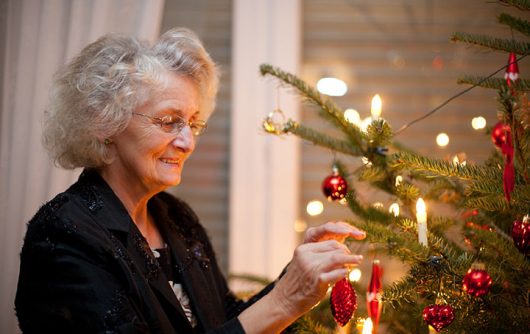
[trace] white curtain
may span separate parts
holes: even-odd
[[[146,40],[153,40],[158,36],[161,23],[164,0],[2,0],[0,6],[0,196],[0,333],[18,333],[13,303],[19,267],[19,253],[26,227],[26,223],[42,204],[64,189],[76,179],[79,171],[65,171],[52,166],[41,145],[41,122],[53,73],[86,45],[107,32],[117,32],[130,34]]]

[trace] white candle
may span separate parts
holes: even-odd
[[[419,198],[416,204],[416,217],[417,221],[418,239],[419,243],[426,247],[428,247],[427,233],[427,219],[426,206],[424,200],[421,198]]]
[[[394,215],[394,217],[398,217],[400,212],[400,208],[398,203],[392,203],[390,207],[389,208],[389,213],[390,213]]]
[[[371,105],[371,112],[372,120],[378,120],[381,114],[382,110],[382,101],[379,95],[377,94],[372,98]]]
[[[372,334],[373,326],[373,324],[371,318],[368,317],[364,322],[362,333],[363,334]]]

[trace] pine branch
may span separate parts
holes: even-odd
[[[493,89],[507,89],[508,87],[505,79],[501,78],[487,78],[476,76],[467,75],[469,76],[463,76],[458,78],[457,83],[460,84],[468,84],[484,88]],[[516,83],[516,89],[522,91],[530,91],[530,80],[524,79],[519,79]]]
[[[523,55],[529,53],[530,49],[530,43],[519,42],[510,39],[506,39],[494,38],[484,35],[480,35],[472,34],[461,32],[456,32],[451,36],[451,41],[456,42],[462,42],[481,46],[496,50],[500,50],[508,52],[512,52]]]
[[[508,5],[513,6],[519,9],[524,10],[530,10],[530,1],[526,0],[499,0],[499,2],[504,3]]]
[[[527,36],[530,36],[530,26],[528,21],[517,18],[505,13],[503,13],[499,15],[498,19],[499,23],[504,24],[508,26],[512,29],[518,31]]]
[[[291,133],[295,135],[316,145],[331,149],[332,150],[343,153],[353,156],[363,156],[364,154],[360,147],[349,142],[331,137],[327,135],[322,133],[306,127],[290,119],[284,126],[283,132],[287,133]]]
[[[403,152],[399,152],[392,155],[389,159],[389,165],[397,169],[412,169],[412,170],[425,172],[432,177],[442,176],[443,177],[455,177],[460,179],[469,181],[484,180],[498,180],[500,183],[502,171],[484,167],[484,166],[453,164],[455,163],[437,159],[432,159],[415,154]]]
[[[296,76],[271,65],[267,64],[262,64],[260,67],[260,71],[263,76],[268,75],[274,76],[282,82],[296,89],[301,96],[302,97],[321,108],[325,112],[321,115],[338,126],[341,131],[358,147],[362,147],[362,140],[360,130],[345,119],[343,115],[343,111],[330,99],[322,95],[318,91]]]
[[[402,303],[409,303],[414,302],[417,298],[417,294],[416,290],[417,286],[415,277],[407,276],[394,283],[390,286],[383,289],[382,299],[384,303],[388,303],[394,308],[401,307]]]

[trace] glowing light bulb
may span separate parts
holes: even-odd
[[[326,77],[320,79],[317,83],[317,89],[320,93],[331,96],[342,96],[346,94],[347,90],[347,86],[345,82],[339,79],[331,77]]]
[[[360,269],[356,268],[355,268],[350,272],[349,276],[349,280],[352,282],[358,282],[360,280],[362,273]]]
[[[372,98],[371,107],[371,115],[373,120],[378,120],[382,112],[382,102],[381,97],[377,94]]]
[[[304,221],[300,219],[297,219],[294,224],[294,228],[295,232],[299,232],[300,233],[304,232],[307,228],[307,223]]]
[[[397,175],[399,176],[396,176],[395,181],[395,187],[399,187],[397,186],[401,185],[402,181],[403,181],[403,177],[401,175]]]
[[[472,119],[471,126],[472,124],[473,129],[477,130],[484,129],[487,123],[485,118],[481,116],[480,116]]]
[[[417,223],[418,239],[419,243],[426,247],[428,246],[427,231],[427,219],[426,206],[424,201],[421,197],[417,200],[416,207],[416,215]]]
[[[349,108],[344,111],[344,117],[348,122],[357,126],[360,127],[361,122],[360,117],[360,116],[357,110],[350,108]]]
[[[398,203],[392,203],[389,208],[389,213],[393,214],[395,216],[393,217],[398,217],[400,212],[400,207]]]
[[[449,142],[449,136],[445,133],[439,133],[436,138],[436,142],[438,146],[443,147],[447,146]]]
[[[319,215],[323,212],[324,208],[323,204],[321,201],[317,200],[313,200],[309,202],[308,203],[306,207],[306,212],[311,216],[315,216]]]
[[[369,126],[372,122],[372,118],[370,117],[366,117],[361,121],[361,125],[360,128],[363,132],[367,132],[368,125]]]
[[[373,327],[373,323],[371,319],[371,318],[368,317],[364,322],[362,333],[363,334],[372,334]]]

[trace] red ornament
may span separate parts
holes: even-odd
[[[485,265],[481,263],[474,263],[468,271],[464,277],[462,283],[464,291],[471,295],[475,297],[479,297],[484,295],[488,293],[492,284],[492,279],[485,269]]]
[[[511,198],[511,193],[515,186],[515,171],[513,159],[514,155],[514,150],[512,140],[511,130],[510,126],[503,123],[504,122],[499,122],[493,127],[491,135],[493,141],[496,146],[500,148],[503,155],[505,159],[505,164],[503,174],[503,187],[506,200],[509,202]]]
[[[322,189],[325,195],[329,201],[334,201],[344,199],[347,193],[348,187],[346,180],[338,173],[338,168],[334,167],[331,175],[325,178],[322,184]]]
[[[434,305],[429,305],[424,308],[422,314],[424,320],[438,332],[452,323],[454,319],[454,313],[453,309],[450,305],[446,304],[432,304]]]
[[[336,282],[331,292],[330,301],[332,314],[336,322],[341,326],[345,326],[349,322],[357,308],[357,298],[356,293],[352,286],[350,282],[346,277]]]
[[[511,234],[514,241],[515,246],[519,249],[519,251],[525,255],[525,256],[530,257],[530,218],[527,214],[522,221],[517,220],[513,222],[512,228],[512,232]]]
[[[519,78],[519,71],[516,54],[512,52],[510,52],[509,56],[508,65],[504,77],[507,82],[507,84],[510,88],[514,88],[512,86]]]
[[[382,270],[379,264],[379,260],[374,260],[372,264],[372,274],[367,292],[367,307],[368,315],[371,319],[373,324],[373,329],[372,333],[377,333],[377,329],[379,322],[382,309],[381,291],[382,287]]]
[[[511,134],[511,130],[509,125],[505,124],[501,121],[500,120],[492,129],[491,136],[494,143],[497,147],[502,148],[503,145],[507,143],[507,138],[512,135]]]

